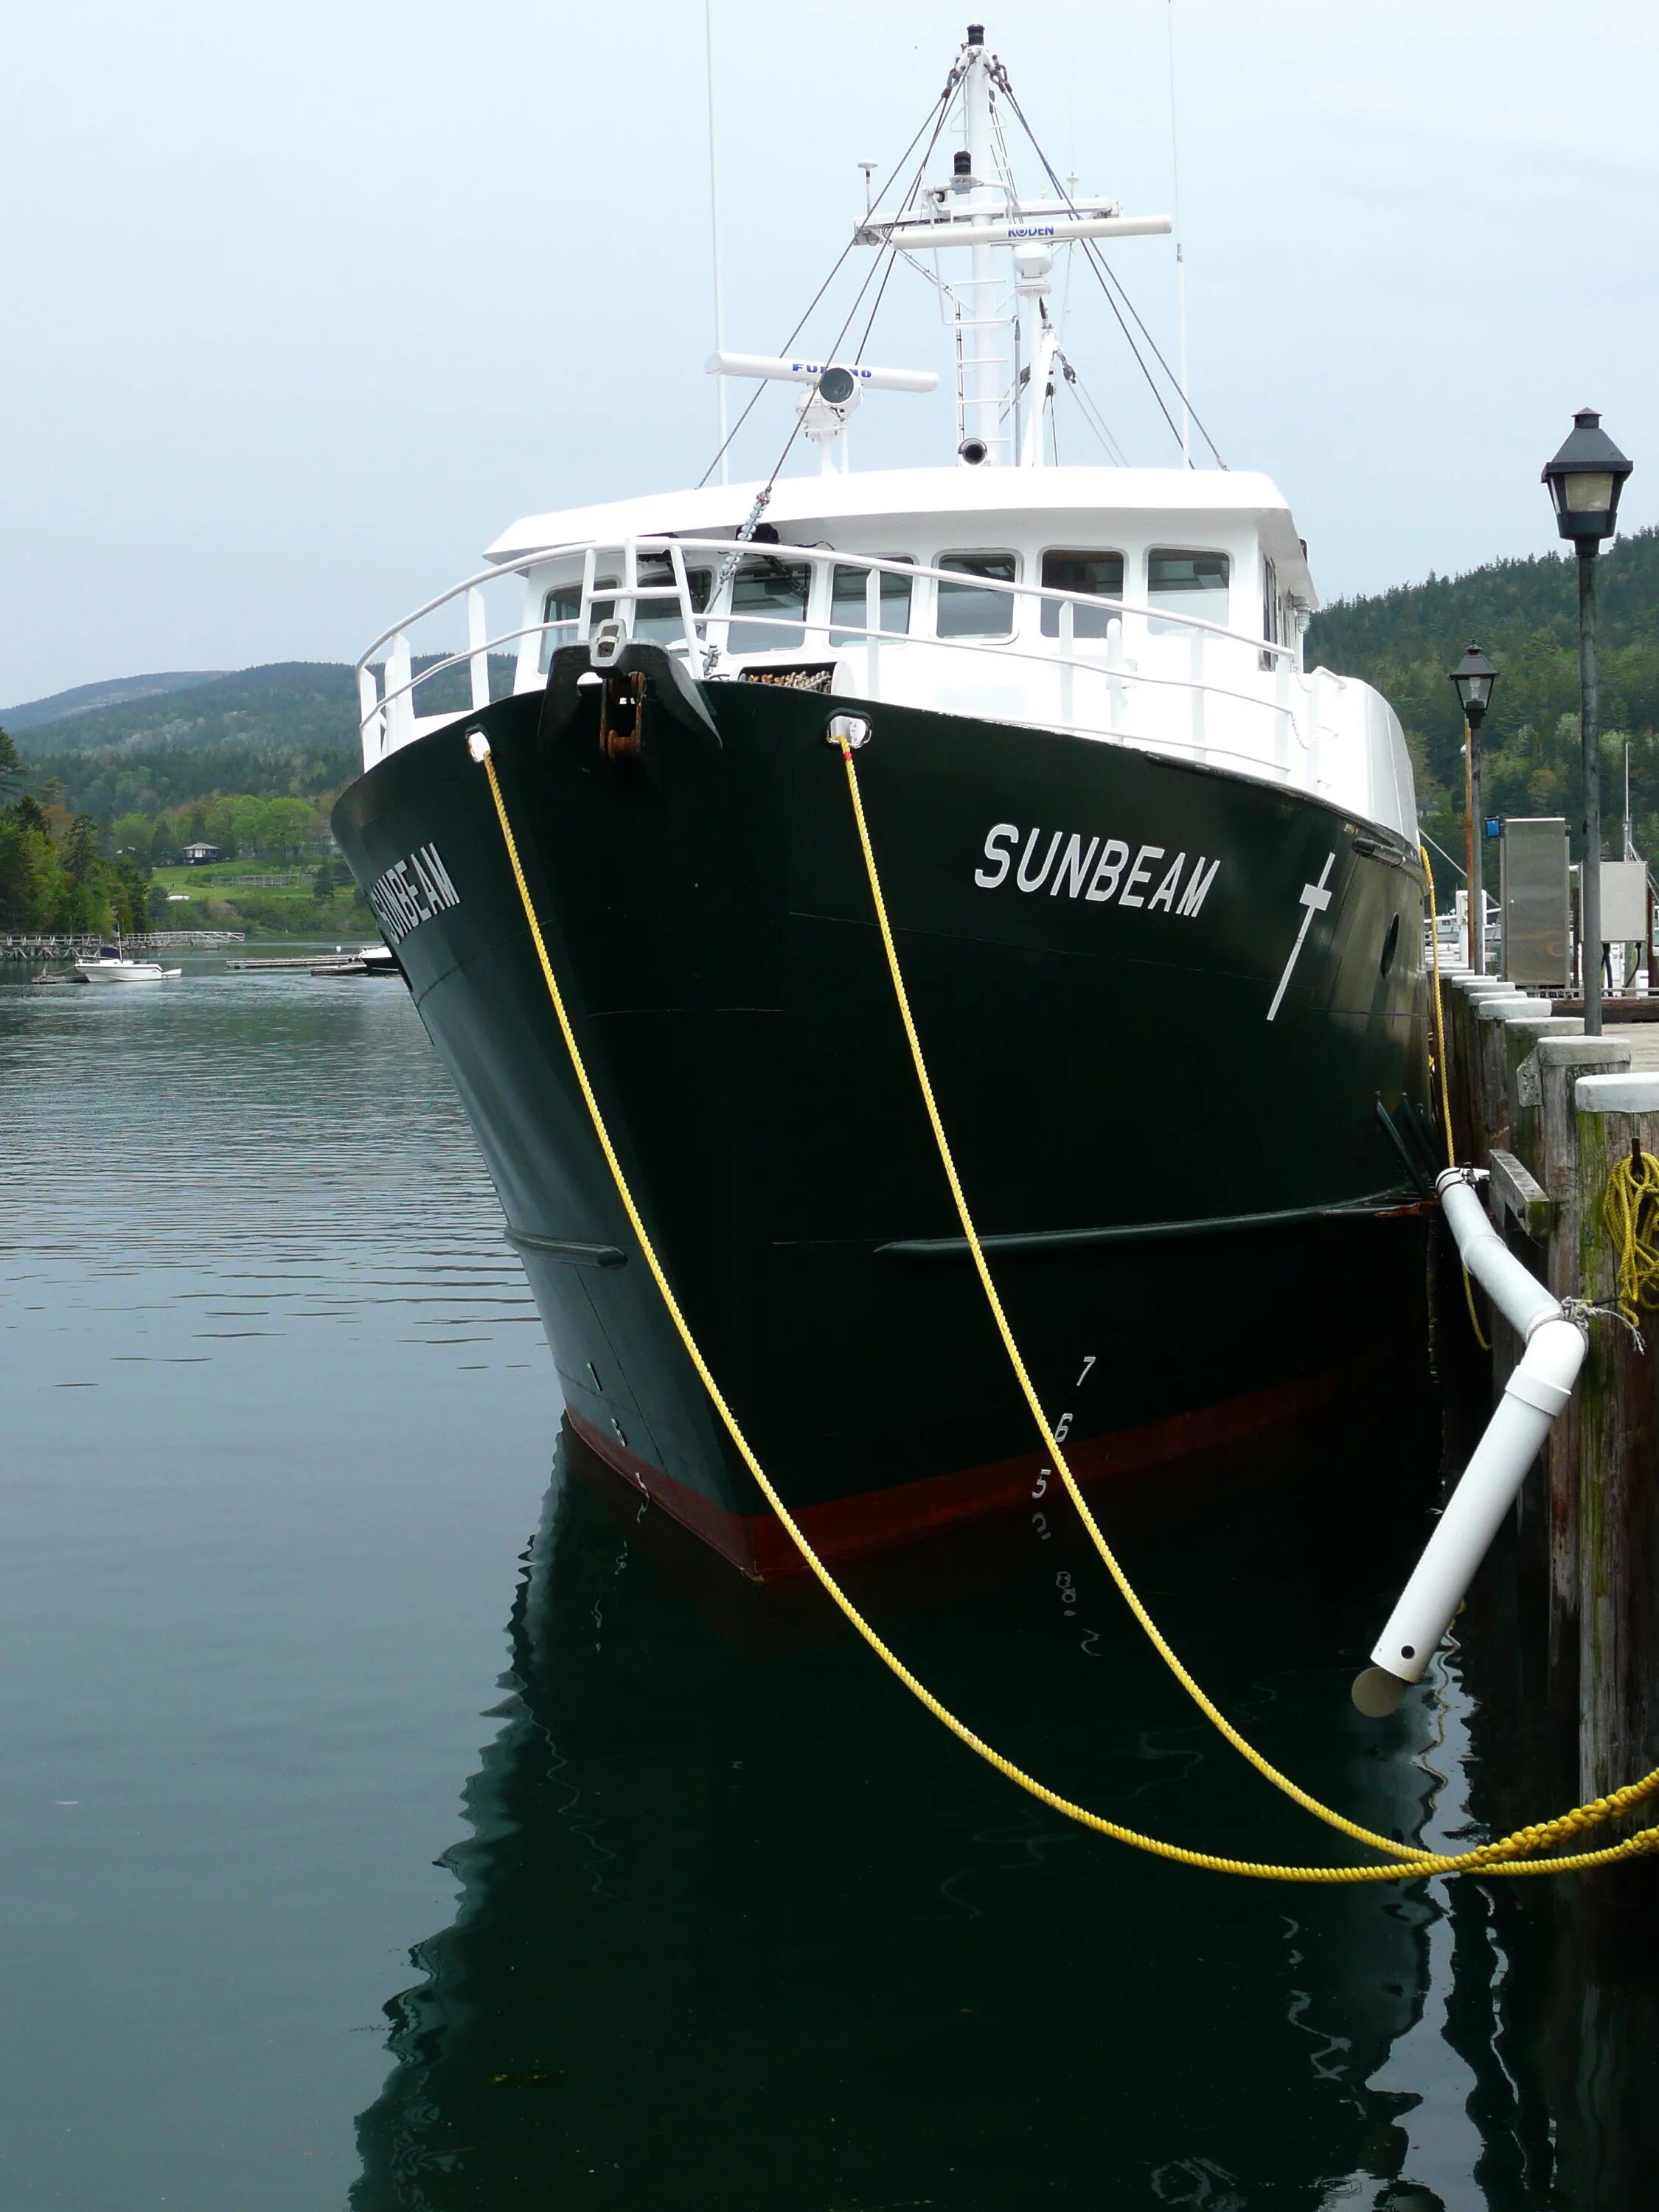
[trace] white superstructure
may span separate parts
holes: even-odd
[[[812,356],[718,354],[711,368],[799,385],[799,429],[823,456],[820,471],[535,514],[518,521],[488,550],[486,568],[380,635],[358,664],[365,765],[499,695],[541,688],[552,652],[610,623],[682,656],[699,679],[786,681],[832,695],[1058,730],[1089,742],[1134,745],[1305,793],[1417,842],[1411,769],[1397,718],[1370,687],[1304,666],[1304,629],[1317,599],[1287,503],[1267,477],[1221,468],[1055,465],[1045,457],[1045,424],[1067,363],[1049,302],[1056,257],[1104,236],[1167,231],[1164,216],[1124,216],[1115,201],[1018,196],[994,108],[1007,78],[974,27],[947,85],[933,136],[959,113],[965,138],[945,185],[912,189],[894,216],[867,218],[856,237],[880,252],[932,259],[952,338],[957,394],[957,456],[949,466],[860,471],[847,466],[849,421],[865,392],[927,390],[930,374]]]

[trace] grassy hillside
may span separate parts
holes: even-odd
[[[1309,640],[1309,663],[1366,678],[1387,696],[1401,715],[1418,771],[1419,809],[1426,829],[1456,855],[1463,852],[1462,722],[1448,672],[1472,639],[1484,646],[1500,672],[1481,739],[1487,815],[1565,814],[1575,826],[1579,806],[1577,605],[1574,557],[1565,555],[1497,562],[1455,578],[1436,578],[1365,599],[1336,602],[1315,617]],[[1600,558],[1598,585],[1604,811],[1609,851],[1617,851],[1620,834],[1626,747],[1630,754],[1632,830],[1638,850],[1659,858],[1659,531],[1650,530],[1618,541]]]

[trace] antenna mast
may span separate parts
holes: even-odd
[[[988,241],[971,246],[969,311],[964,319],[965,366],[963,416],[965,445],[976,441],[988,457],[1000,457],[1000,437],[998,343],[1006,326],[997,313],[998,257]],[[991,79],[982,25],[970,24],[968,28],[969,50],[963,89],[968,185],[976,200],[992,179]]]
[[[721,263],[720,258],[712,15],[713,0],[705,0],[705,31],[708,122],[710,190],[711,249],[714,343],[716,355],[724,349]],[[723,485],[730,482],[728,445],[728,408],[726,380],[717,379],[720,481]]]
[[[1174,19],[1174,0],[1166,0],[1172,161],[1172,215],[1176,234],[1176,259],[1178,352],[1181,410],[1181,446],[1183,465],[1191,466],[1189,424],[1188,348],[1183,233],[1181,227]]]

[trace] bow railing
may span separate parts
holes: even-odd
[[[723,562],[734,551],[734,539],[641,535],[551,544],[467,578],[380,634],[356,665],[365,764],[490,701],[491,658],[513,649],[512,691],[540,689],[552,647],[590,640],[599,620],[615,621],[684,658],[695,677],[725,680],[811,663],[825,688],[876,703],[942,706],[944,710],[1241,764],[1257,776],[1324,789],[1321,771],[1321,687],[1340,680],[1302,671],[1299,645],[1279,643],[1174,608],[830,548],[786,544],[741,549],[744,565],[762,561],[813,573],[800,609],[771,614],[734,605],[736,577],[705,608],[696,605],[687,555]],[[575,612],[490,630],[483,601],[488,586],[514,579],[534,589],[558,566],[580,563]],[[933,624],[942,592],[1010,601],[1006,634],[939,635]],[[415,665],[410,631],[458,604],[465,616],[465,644]],[[469,704],[420,715],[416,696],[436,678],[461,668],[467,671]],[[855,601],[817,582],[825,569],[863,572],[862,621],[849,619]],[[883,598],[886,579],[902,580],[909,588],[905,628],[896,628]]]

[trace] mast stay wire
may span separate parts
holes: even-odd
[[[1117,465],[1128,466],[1127,458],[1109,429],[1102,410],[1084,385],[1079,374],[1066,355],[1060,351],[1058,356],[1064,375],[1064,380],[1070,387],[1079,409],[1111,460]]]
[[[953,70],[951,79],[890,171],[890,183],[876,198],[870,214],[880,203],[932,122],[934,125],[933,139],[929,141],[928,155],[944,124],[958,73]],[[836,277],[857,243],[856,236],[849,238],[807,307],[779,350],[787,355]],[[761,382],[740,413],[737,422],[698,481],[697,489],[703,489],[735,441],[765,389]],[[903,204],[914,194],[914,182]]]
[[[1181,443],[1179,429],[1103,275],[1106,264],[1089,253],[1092,241],[1084,240],[1085,255],[1158,407],[1177,444]],[[1078,209],[1037,140],[1012,90],[1005,65],[997,63],[994,81],[1004,92],[1052,186],[1075,220],[1079,218]]]
[[[735,538],[732,551],[725,558],[709,593],[708,605],[712,610],[734,576],[741,561],[743,545],[751,542],[781,471],[805,421],[805,409],[799,409],[779,454]],[[938,116],[932,108],[894,169],[901,168],[933,118],[935,127],[900,205],[908,205],[925,173],[927,164],[949,111],[951,99],[961,72],[954,70],[937,104]],[[885,289],[886,276],[890,274],[894,250],[890,242],[872,262],[828,352],[831,362],[835,360],[872,283],[884,270],[882,289]],[[720,647],[711,640],[704,648],[703,679],[710,678],[720,656]],[[838,269],[855,240],[849,241],[836,265]],[[817,297],[820,299],[835,273],[833,269]],[[873,324],[875,310],[872,307],[870,324]],[[866,325],[865,337],[867,341],[870,325]],[[876,307],[879,306],[881,294],[878,293]],[[765,388],[758,386],[756,397]]]
[[[933,119],[933,129],[894,220],[898,220],[913,203],[950,113],[953,85],[948,82]],[[861,363],[888,283],[899,257],[899,250],[890,239],[887,246],[884,273],[854,356],[854,364]],[[910,148],[901,160],[907,159]],[[917,141],[911,140],[912,149]]]
[[[1216,444],[1122,285],[1093,240],[1084,240],[1085,257],[1173,434],[1180,443],[1180,432],[1139,352],[1112,295],[1115,289],[1220,468],[1227,465]],[[1007,78],[1006,66],[999,64],[1000,84],[1053,187],[1075,218],[1079,211],[1032,129]]]

